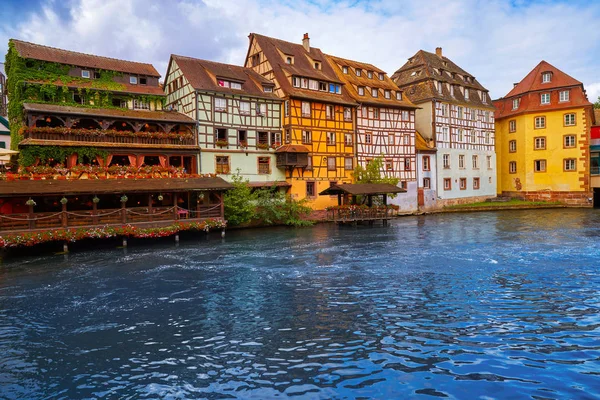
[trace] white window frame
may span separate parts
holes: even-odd
[[[326,137],[326,144],[329,146],[335,146],[336,144],[336,136],[335,132],[327,132]]]
[[[574,113],[567,113],[569,114],[565,114],[563,118],[564,120],[564,125],[567,126],[576,126],[576,114]]]
[[[515,161],[510,161],[509,164],[509,173],[516,173],[517,171],[517,162]]]
[[[139,84],[138,83],[138,79],[137,76],[130,76],[130,80],[129,83],[135,85]]]
[[[377,98],[378,96],[378,90],[377,88],[373,88],[372,87],[371,92],[372,97]]]
[[[572,148],[576,147],[576,136],[574,135],[565,135],[564,137],[563,146],[566,148]]]
[[[512,110],[515,110],[519,108],[520,104],[520,98],[516,98],[518,99],[513,99]]]
[[[82,70],[81,73],[81,77],[83,78],[90,79],[91,75],[89,70]]]
[[[251,111],[251,106],[250,102],[244,101],[240,101],[239,104],[239,110],[240,114],[245,115],[249,115]]]
[[[576,159],[572,158],[566,158],[568,159],[564,159],[563,164],[564,171],[570,171],[568,172],[574,171],[578,170],[577,169]]]
[[[545,116],[536,116],[534,120],[534,125],[535,129],[545,129],[546,127],[546,123]]]
[[[564,90],[559,92],[559,102],[568,102],[570,99],[570,93],[568,90]]]
[[[465,156],[464,154],[460,154],[458,160],[458,165],[459,169],[465,169]]]
[[[443,162],[443,168],[445,169],[449,169],[450,167],[450,154],[443,154],[443,158],[442,156]]]
[[[302,102],[301,105],[301,109],[302,117],[310,117],[311,115],[311,103],[309,102]]]
[[[221,112],[225,112],[227,109],[227,99],[219,97],[215,97],[214,100],[214,105],[215,111]]]
[[[542,83],[547,83],[551,82],[551,78],[552,76],[551,72],[544,72],[542,75]]]
[[[550,104],[550,93],[542,93],[540,96],[540,101],[542,105],[545,105]]]

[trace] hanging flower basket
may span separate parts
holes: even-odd
[[[28,206],[36,206],[37,204],[34,200],[30,198],[30,199],[27,200],[25,204]]]
[[[121,203],[126,203],[128,201],[128,197],[125,195],[123,195],[120,199]]]
[[[160,195],[156,198],[160,201],[163,201],[164,198],[163,195]]]
[[[92,200],[92,201],[94,204],[98,204],[100,201],[100,199],[96,196],[94,196]]]
[[[227,140],[218,140],[215,142],[216,146],[221,147],[225,147],[229,145],[227,144],[229,144]]]
[[[66,197],[62,197],[64,198],[61,198],[60,203],[64,205],[66,205],[68,203],[68,199]]]

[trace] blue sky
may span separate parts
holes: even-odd
[[[596,65],[600,57],[600,30],[596,28],[600,19],[600,1],[539,0],[535,1],[513,0],[378,0],[374,1],[342,0],[180,0],[161,1],[138,0],[3,0],[0,27],[0,52],[5,55],[8,39],[12,37],[47,45],[106,56],[153,63],[164,76],[170,53],[238,64],[243,63],[247,48],[249,32],[256,32],[299,43],[304,32],[309,32],[311,44],[330,54],[372,63],[391,74],[419,49],[434,51],[435,47],[441,46],[445,55],[475,76],[490,90],[493,98],[503,96],[536,65],[543,59],[584,83],[592,102],[600,95],[600,70]]]

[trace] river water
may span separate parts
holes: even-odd
[[[189,238],[176,247],[171,241],[138,243],[130,248],[78,252],[67,256],[30,256],[6,261],[0,268],[0,399],[145,398],[329,398],[352,399],[366,398],[549,399],[600,399],[600,212],[596,210],[547,210],[435,215],[397,219],[388,227],[340,228],[329,224],[302,229],[279,228],[230,232],[223,241],[218,236]]]

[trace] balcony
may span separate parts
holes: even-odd
[[[304,168],[308,167],[308,156],[309,150],[305,146],[297,145],[284,145],[276,150],[276,164],[278,168]]]

